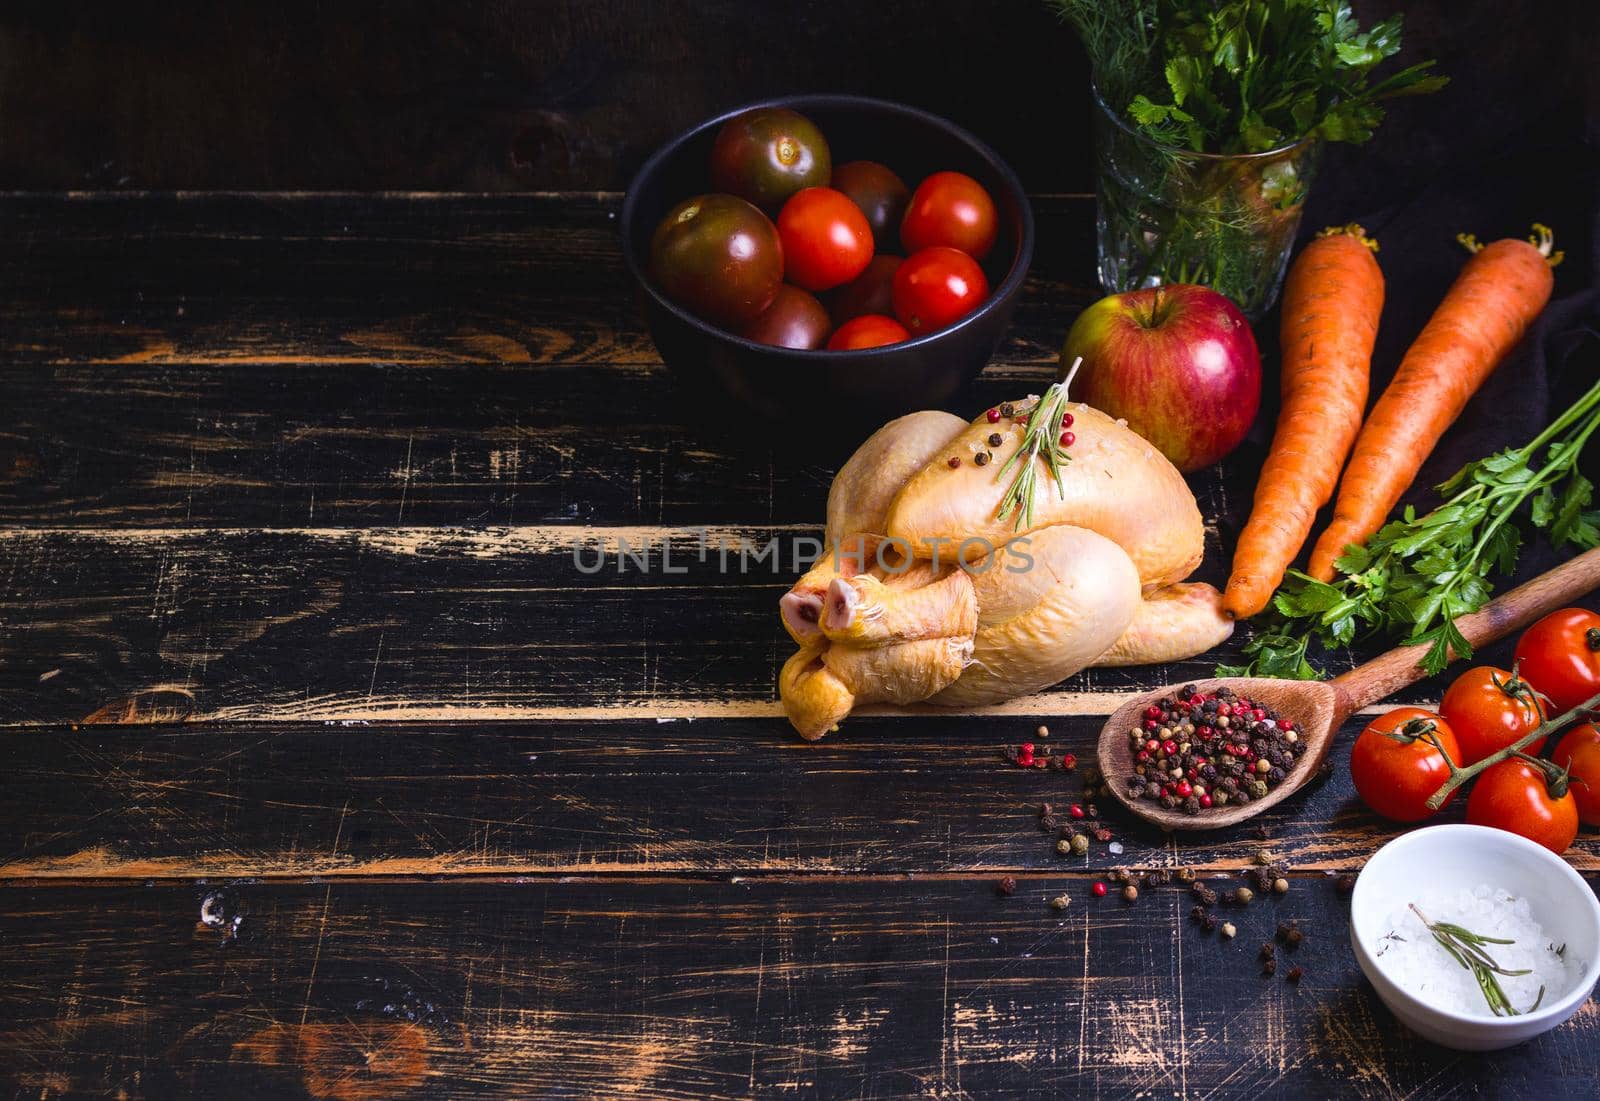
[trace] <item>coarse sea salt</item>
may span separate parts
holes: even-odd
[[[1433,892],[1400,902],[1385,922],[1375,950],[1379,967],[1396,984],[1439,1010],[1485,1017],[1495,1016],[1472,974],[1446,952],[1407,903],[1414,903],[1430,921],[1456,924],[1480,936],[1509,940],[1514,943],[1484,945],[1484,950],[1503,970],[1529,970],[1527,975],[1496,977],[1511,1004],[1523,1013],[1537,1001],[1541,986],[1545,988],[1541,1005],[1549,1005],[1571,992],[1588,965],[1546,935],[1526,899],[1484,884],[1475,888]]]

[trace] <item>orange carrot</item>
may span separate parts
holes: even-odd
[[[1293,265],[1284,290],[1281,331],[1281,408],[1269,454],[1258,479],[1252,511],[1237,544],[1222,607],[1231,617],[1247,618],[1261,612],[1309,535],[1317,510],[1331,499],[1340,470],[1356,438],[1367,399],[1370,363],[1384,297],[1384,279],[1374,255],[1378,245],[1357,225],[1329,228],[1307,245]]]
[[[1562,257],[1552,253],[1552,231],[1538,224],[1527,242],[1507,238],[1482,247],[1468,234],[1458,238],[1473,254],[1410,349],[1362,429],[1340,487],[1333,520],[1314,547],[1308,572],[1318,580],[1330,580],[1347,544],[1361,544],[1381,526],[1443,434],[1496,367],[1516,345],[1547,302],[1554,287],[1551,269]]]

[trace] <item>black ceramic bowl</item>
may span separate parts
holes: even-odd
[[[772,420],[796,425],[812,417],[868,421],[944,404],[981,370],[1005,333],[1031,259],[1034,235],[1032,212],[1018,178],[993,150],[963,129],[924,111],[886,101],[854,96],[810,95],[779,98],[744,105],[701,123],[663,146],[643,165],[626,194],[621,215],[625,263],[637,287],[648,329],[664,361],[697,392],[722,395]],[[710,190],[707,162],[718,129],[729,118],[756,107],[791,107],[814,121],[827,137],[834,165],[864,159],[888,164],[912,189],[931,172],[954,169],[976,178],[995,200],[1000,222],[997,243],[984,264],[992,292],[984,304],[949,328],[893,345],[853,351],[791,350],[752,342],[697,318],[661,294],[648,274],[650,237],[659,220],[680,200]]]

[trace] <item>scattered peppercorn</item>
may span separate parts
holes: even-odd
[[[1074,424],[1075,418],[1070,412],[1063,413],[1062,422],[1061,422],[1064,428],[1070,428]]]
[[[997,432],[991,433],[987,439],[988,446],[993,447],[1000,447],[1004,441],[1003,436]]]
[[[1068,812],[1071,818],[1082,820],[1085,816],[1084,808],[1079,804],[1073,804],[1068,807]]]
[[[1273,881],[1272,888],[1275,893],[1280,895],[1286,894],[1289,888],[1289,883],[1286,878],[1280,876]]]
[[[992,457],[990,453],[986,451],[979,451],[974,456],[973,462],[979,467],[987,465]]]
[[[1270,960],[1276,957],[1276,947],[1271,941],[1262,943],[1259,951],[1259,955],[1262,960]]]
[[[1060,757],[1061,764],[1061,768],[1066,771],[1071,771],[1075,769],[1077,765],[1077,759],[1075,755],[1071,753],[1065,753]]]
[[[950,456],[947,461],[947,466],[951,469],[957,469],[961,464],[961,459],[957,456]]]
[[[1013,403],[1007,402],[998,407],[1000,415],[1007,417],[1012,417],[1015,413],[1015,408]]]
[[[1075,442],[1075,434],[1069,431],[1063,431],[1060,436],[1059,441],[1060,445],[1065,448],[1070,448]]]
[[[1263,850],[1258,850],[1253,856],[1253,861],[1256,865],[1261,866],[1271,865],[1272,861],[1271,854]]]
[[[986,414],[987,420],[991,423],[997,423],[1001,419],[1002,413],[1000,409],[996,408],[990,408]]]
[[[1130,903],[1136,901],[1139,895],[1138,887],[1130,883],[1122,889],[1122,897],[1125,901]]]
[[[1103,843],[1110,842],[1113,836],[1111,829],[1101,827],[1095,830],[1094,835],[1095,839]]]
[[[1182,882],[1193,882],[1195,879],[1195,873],[1193,869],[1188,867],[1183,867],[1178,869],[1177,874],[1178,879]]]
[[[1088,838],[1082,834],[1074,834],[1070,841],[1071,848],[1074,855],[1081,856],[1086,855],[1089,845]]]
[[[1277,963],[1276,959],[1269,958],[1263,963],[1262,970],[1263,977],[1270,977],[1274,975],[1277,967]]]
[[[1206,912],[1201,923],[1204,931],[1208,933],[1212,932],[1217,926],[1217,919],[1212,913]]]
[[[1304,976],[1304,969],[1297,965],[1292,967],[1286,974],[1287,981],[1298,984]]]
[[[1223,936],[1230,939],[1236,936],[1237,932],[1236,926],[1231,922],[1224,922],[1221,927],[1221,932]]]
[[[1276,933],[1277,939],[1291,949],[1297,948],[1303,939],[1304,935],[1296,922],[1279,923]]]
[[[1207,912],[1203,905],[1195,904],[1190,911],[1190,918],[1197,923],[1202,922],[1207,915]]]
[[[1054,909],[1059,911],[1064,910],[1069,906],[1070,900],[1067,895],[1063,894],[1052,899],[1050,904]]]
[[[1063,856],[1070,855],[1072,851],[1072,847],[1070,841],[1066,839],[1061,839],[1056,842],[1056,849],[1057,853]]]
[[[1248,887],[1240,887],[1229,894],[1229,900],[1236,904],[1243,905],[1247,905],[1254,900],[1255,896],[1254,892]]]
[[[1036,736],[1042,739],[1049,737],[1050,733],[1049,728],[1044,725],[1040,725],[1037,729]]]
[[[1011,896],[1015,891],[1017,886],[1017,882],[1014,876],[1007,875],[998,880],[995,885],[995,889],[998,894],[1004,896]]]
[[[1092,884],[1091,891],[1096,898],[1102,898],[1106,896],[1107,892],[1107,887],[1105,882],[1097,881]]]

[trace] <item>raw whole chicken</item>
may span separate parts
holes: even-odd
[[[859,705],[878,702],[971,706],[998,702],[1041,690],[1086,667],[1167,662],[1201,653],[1226,639],[1233,629],[1213,586],[1183,583],[1203,557],[1203,519],[1179,471],[1141,436],[1091,407],[1061,400],[1075,435],[1057,486],[1043,458],[1023,456],[1007,471],[1005,465],[1027,442],[1024,420],[1039,398],[1029,397],[996,424],[992,411],[968,424],[945,412],[923,411],[893,420],[867,439],[838,473],[829,492],[824,554],[779,602],[783,623],[799,648],[779,673],[780,694],[789,720],[805,739],[819,739]],[[1020,508],[1003,517],[1003,499],[1025,462],[1035,464],[1031,514]]]

